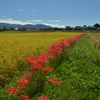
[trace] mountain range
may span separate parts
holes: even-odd
[[[36,30],[49,28],[53,28],[53,27],[41,24],[35,24],[37,25],[29,24],[24,25],[18,24],[14,24],[4,23],[0,23],[0,28],[5,27],[8,29],[12,27],[15,28],[24,28],[28,29],[32,27],[34,27]]]

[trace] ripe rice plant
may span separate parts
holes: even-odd
[[[44,32],[46,33],[40,32],[41,33],[37,32],[38,33],[33,32],[35,33],[0,33],[0,86],[4,86],[3,85],[8,83],[15,75],[19,75],[19,74],[23,73],[24,69],[25,71],[25,66],[27,66],[27,63],[25,61],[25,57],[33,55],[37,56],[41,54],[41,53],[46,51],[47,50],[49,45],[54,43],[58,42],[58,40],[63,38],[64,39],[72,37],[77,35],[81,33],[73,33],[69,32],[71,33],[65,32]]]

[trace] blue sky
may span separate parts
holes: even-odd
[[[90,26],[94,25],[96,23],[100,23],[100,0],[1,0],[0,3],[0,22],[3,22],[15,24],[29,24],[27,23],[36,24],[42,24],[49,25],[55,27],[55,26],[58,27],[73,26],[71,27],[77,26],[81,26],[85,25]]]

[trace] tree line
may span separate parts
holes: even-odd
[[[37,31],[50,31],[51,29],[51,31],[64,30],[64,28],[48,28],[44,29],[40,29]],[[0,27],[0,31],[7,31],[7,30],[11,31],[15,31],[16,29],[12,27],[8,29],[6,27],[2,27],[1,29]],[[98,23],[97,23],[93,25],[93,27],[98,28],[100,28],[100,24]],[[27,30],[25,29],[27,28],[23,28],[19,30],[24,31]],[[88,27],[85,25],[83,26],[81,27]]]

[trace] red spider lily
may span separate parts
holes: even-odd
[[[58,41],[64,41],[66,39],[61,39]]]
[[[29,56],[31,57],[27,57],[26,60],[31,66],[34,66],[33,64],[34,64],[35,61],[36,63],[36,57],[34,56]]]
[[[41,60],[39,59],[38,59],[34,61],[31,65],[37,68],[38,69],[42,69],[44,67],[42,58]]]
[[[64,47],[63,43],[61,42],[57,43],[56,42],[56,47],[62,47],[60,48]]]
[[[26,60],[28,63],[32,63],[36,57],[34,56],[28,56],[30,57],[26,57]]]
[[[32,73],[27,73],[23,75],[26,77],[32,77]]]
[[[63,42],[64,46],[70,46],[70,41],[69,43],[68,39],[67,39]]]
[[[19,83],[18,88],[22,89],[26,88],[24,84],[20,84]]]
[[[26,57],[26,60],[33,59],[33,60],[37,58],[34,56],[28,56],[30,57]]]
[[[52,49],[47,50],[47,53],[60,54],[62,53],[63,49],[59,47],[58,48]]]
[[[49,67],[46,67],[41,70],[47,71],[51,71],[53,70]]]
[[[32,67],[32,65],[35,60],[29,59],[27,61]]]
[[[46,53],[51,53],[56,54],[56,50],[54,49],[50,49],[46,51],[48,52]]]
[[[55,56],[50,54],[48,56],[46,53],[42,53],[37,59],[32,59],[36,57],[31,56],[33,57],[29,56],[31,57],[27,57],[27,61],[30,65],[35,67],[39,69],[42,69],[44,67],[43,64],[44,62],[45,64],[48,60],[49,59],[55,59]]]
[[[37,60],[36,59],[37,63],[42,65],[42,64],[47,62],[48,59],[43,58],[41,57],[40,59],[40,56]]]
[[[16,81],[19,83],[25,84],[29,82],[30,81],[24,78],[20,78],[20,79]]]
[[[35,73],[36,72],[39,70],[40,69],[38,69],[34,67],[32,67],[31,70],[31,72]]]
[[[30,65],[35,67],[39,69],[42,69],[44,67],[43,62],[44,64],[47,60],[47,58],[45,54],[40,55],[37,59],[34,60],[30,59],[27,61]]]
[[[12,94],[16,94],[19,93],[20,89],[19,91],[16,87],[12,87],[6,90],[8,91],[5,91]]]
[[[44,95],[39,98],[37,99],[40,100],[51,100],[46,96]]]
[[[70,51],[67,49],[63,50],[66,51]]]
[[[48,59],[55,59],[55,56],[51,54],[49,54],[47,55]]]
[[[37,69],[41,69],[45,66],[43,64],[43,60],[41,59],[37,59],[35,60],[29,60],[28,63],[32,66],[36,67]]]
[[[27,95],[22,95],[21,97],[20,95],[20,100],[32,100],[28,98],[30,97]]]
[[[54,78],[50,78],[52,79],[47,80],[54,84],[59,85],[61,85],[59,84],[63,82],[59,82],[58,79]]]
[[[55,59],[55,56],[51,54],[42,53],[38,58],[37,60],[43,63],[45,63],[49,60],[47,59]]]
[[[34,66],[40,69],[43,67],[43,63],[46,63],[48,59],[47,55],[44,53],[42,53],[36,60],[34,56],[30,57],[32,56],[26,58],[27,62],[32,66]],[[34,59],[33,60],[33,58],[34,58]]]
[[[60,43],[56,43],[49,46],[50,49],[55,49],[59,47],[63,48],[62,47],[64,46],[62,42],[58,42]]]
[[[41,63],[46,63],[48,59],[47,55],[44,53],[43,53],[38,57],[38,61],[43,62]]]

